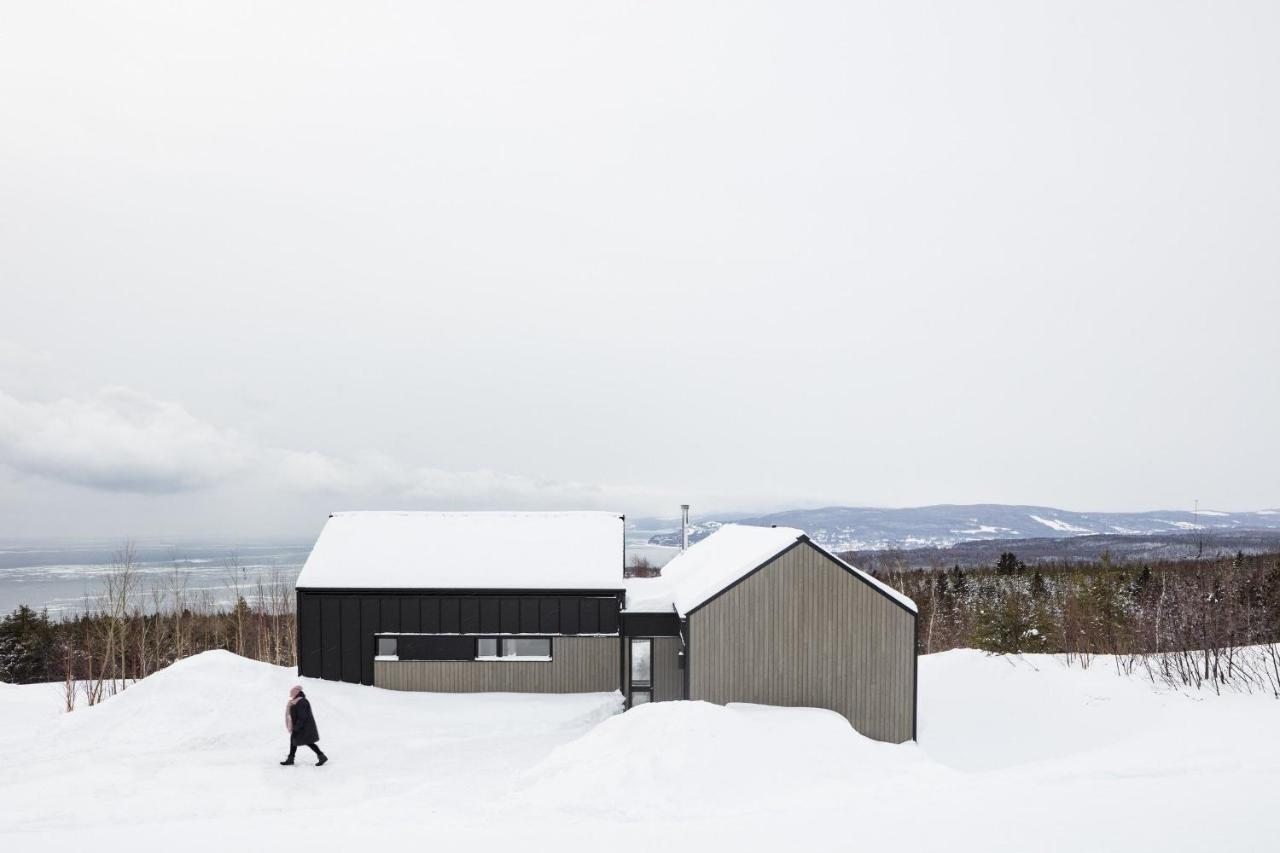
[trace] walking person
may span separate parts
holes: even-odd
[[[316,766],[323,766],[329,759],[318,747],[319,734],[309,702],[300,686],[294,686],[290,692],[290,698],[286,705],[285,721],[287,729],[290,733],[290,749],[287,757],[280,765],[294,765],[296,749],[301,745],[310,748],[316,755],[318,759]]]

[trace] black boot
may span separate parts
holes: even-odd
[[[328,760],[327,755],[320,753],[316,766],[323,766]]]
[[[293,765],[295,764],[294,757],[291,755],[284,760],[280,762],[281,765],[286,766]]]

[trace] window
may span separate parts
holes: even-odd
[[[646,686],[651,683],[652,668],[651,645],[651,639],[636,639],[631,641],[631,679],[634,684],[642,684]]]
[[[506,660],[510,661],[527,660],[548,661],[552,659],[552,644],[550,638],[503,637],[505,638],[479,638],[476,643],[476,660]]]
[[[378,658],[397,658],[398,652],[398,646],[397,639],[393,637],[379,637],[377,640],[377,649],[376,653]]]
[[[506,658],[551,658],[551,640],[546,638],[503,638],[501,646],[501,657]]]
[[[630,646],[630,670],[629,701],[630,707],[650,702],[652,698],[652,639],[631,639]]]

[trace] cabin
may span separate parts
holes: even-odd
[[[399,690],[446,692],[621,692],[627,706],[684,699],[828,708],[842,714],[863,735],[896,744],[916,737],[916,607],[908,598],[828,552],[797,529],[726,525],[669,561],[658,578],[624,578],[624,516],[606,512],[349,512],[330,515],[297,581],[299,674]]]

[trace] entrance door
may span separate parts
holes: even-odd
[[[628,708],[653,701],[653,640],[649,638],[634,638],[630,640],[629,651]]]

